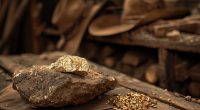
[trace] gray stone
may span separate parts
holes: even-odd
[[[83,76],[77,74],[71,73],[65,73],[59,72],[49,68],[48,66],[34,66],[30,68],[26,68],[16,71],[13,77],[13,86],[20,94],[23,98],[29,102],[32,106],[45,107],[51,106],[56,107],[58,107],[68,105],[75,105],[85,103],[95,98],[95,97],[112,89],[115,87],[117,82],[115,78],[98,73],[94,71],[90,70],[87,75]]]

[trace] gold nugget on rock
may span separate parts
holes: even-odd
[[[51,64],[49,67],[49,68],[59,72],[70,73],[68,72],[73,73],[83,76],[87,75],[87,74],[89,70],[90,66],[85,58],[83,58],[76,56],[65,55],[65,56],[60,57],[56,62]]]

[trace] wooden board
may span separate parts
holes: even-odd
[[[114,36],[97,37],[93,36],[88,37],[88,39],[97,41],[102,42],[112,43],[117,44],[133,46],[142,46],[152,48],[163,48],[175,50],[187,52],[200,53],[200,35],[190,34],[186,34],[182,33],[180,38],[176,40],[173,40],[169,38],[158,38],[149,33],[145,31],[140,31],[138,32],[130,32],[129,34],[127,33]]]
[[[120,86],[119,86],[115,88],[115,89],[108,92],[89,102],[85,104],[74,106],[67,106],[60,108],[37,108],[40,110],[107,110],[112,108],[112,106],[108,104],[107,103],[107,102],[110,98],[116,96],[114,95],[120,94],[124,95],[130,92],[135,92],[131,90]],[[0,109],[5,109],[9,110],[13,109],[18,110],[38,110],[35,108],[31,108],[31,106],[25,102],[25,101],[21,99],[20,95],[13,89],[11,83],[7,88],[0,92]],[[154,108],[149,108],[149,110],[161,110],[159,109],[168,110],[178,110],[178,109],[165,103],[158,101],[156,106],[158,107]]]
[[[104,94],[98,98],[87,103],[82,105],[59,108],[42,108],[45,110],[50,110],[48,109],[56,110],[54,109],[69,110],[104,110],[109,109],[113,106],[106,104],[107,100],[117,94],[125,94],[131,91],[136,92],[142,93],[147,95],[158,100],[158,103],[157,108],[151,108],[151,110],[161,110],[159,109],[168,110],[175,110],[179,109],[192,110],[200,110],[200,104],[194,103],[186,100],[185,98],[176,96],[172,93],[168,91],[149,84],[145,83],[134,78],[129,77],[121,73],[107,68],[99,65],[92,62],[90,62],[92,66],[92,68],[96,70],[97,71],[103,72],[103,74],[107,74],[116,77],[118,81],[118,87],[113,90],[109,92]],[[23,101],[20,96],[16,91],[12,89],[12,86],[8,86],[7,88],[0,92],[0,109],[6,109],[25,110],[33,110],[33,108],[30,108],[30,105]],[[38,64],[42,64],[40,63],[47,64],[51,62],[49,61],[54,61],[59,55],[58,53],[56,57],[51,52],[51,54],[41,55],[37,57],[34,61],[33,65]],[[25,59],[26,58],[31,58],[27,56],[20,60],[28,61],[24,63],[30,64],[32,63]],[[14,59],[19,59],[20,57],[21,56],[13,58]],[[1,66],[3,62],[2,61],[0,64]],[[0,61],[1,61],[1,57],[0,56]],[[60,54],[60,55],[64,55],[62,54],[64,53]]]

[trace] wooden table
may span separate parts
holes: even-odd
[[[117,94],[126,94],[131,91],[133,92],[137,92],[145,94],[150,97],[158,100],[157,108],[148,108],[151,110],[176,110],[180,109],[193,110],[200,110],[200,104],[188,101],[184,98],[179,96],[176,96],[172,93],[168,91],[149,84],[145,83],[134,78],[129,77],[122,73],[107,68],[99,65],[92,62],[90,62],[94,70],[103,72],[103,74],[108,74],[117,78],[118,82],[118,86],[113,90],[106,93],[89,102],[88,103],[76,106],[68,106],[60,108],[32,108],[23,100],[21,98],[17,91],[15,91],[12,87],[12,85],[10,85],[6,88],[0,92],[0,109],[5,109],[9,110],[13,109],[18,110],[35,110],[33,109],[40,110],[92,110],[108,110],[112,108],[112,106],[107,104],[107,100],[113,97]],[[26,57],[17,56],[18,59],[19,58],[29,65],[42,64],[48,64],[53,61],[59,57],[59,55],[52,57],[52,55],[47,54],[44,59],[44,55],[25,55]],[[16,65],[13,60],[9,58],[5,59],[5,58],[0,57],[0,63],[1,67],[3,65],[4,69],[11,69],[12,65]],[[6,62],[10,62],[9,65],[11,66],[6,66]],[[28,59],[31,57],[33,59]]]

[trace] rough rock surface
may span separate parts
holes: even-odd
[[[51,69],[47,66],[34,66],[30,68],[27,68],[16,71],[13,77],[13,86],[20,94],[24,99],[28,101],[31,105],[40,107],[44,107],[51,106],[58,107],[66,105],[75,105],[85,103],[93,99],[97,96],[114,88],[117,82],[115,78],[98,73],[93,71],[89,71],[87,75],[83,76],[71,73],[66,73],[58,72],[52,69]]]

